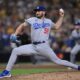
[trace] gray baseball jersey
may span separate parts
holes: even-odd
[[[55,24],[49,19],[45,18],[42,20],[36,17],[31,17],[33,18],[26,19],[25,22],[27,21],[31,26],[31,38],[32,42],[39,41],[44,41],[48,40],[51,27]]]

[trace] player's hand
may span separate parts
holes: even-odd
[[[59,10],[59,13],[60,17],[64,17],[64,11],[61,7]]]
[[[17,38],[18,37],[14,34],[13,33],[10,37],[10,39],[12,42],[16,42]]]
[[[19,36],[14,35],[16,34],[12,34],[10,37],[10,41],[17,44],[17,45],[21,45],[21,40],[18,40],[18,38]]]

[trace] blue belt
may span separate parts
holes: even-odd
[[[43,42],[32,42],[32,44],[37,45],[43,43],[45,43],[45,41],[41,41]]]

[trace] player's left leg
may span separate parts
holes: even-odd
[[[0,74],[0,78],[8,77],[12,77],[11,76],[10,72],[14,64],[15,63],[18,56],[19,55],[30,55],[38,53],[35,51],[37,50],[35,50],[33,45],[31,44],[27,44],[29,45],[24,45],[13,49],[10,57],[7,65],[5,70]]]
[[[10,57],[8,63],[6,67],[6,70],[11,71],[11,70],[13,66],[16,61],[17,57],[20,55],[30,55],[38,53],[35,51],[33,46],[31,45],[33,44],[29,44],[27,45],[23,45],[19,47],[13,49]]]
[[[48,57],[49,59],[57,64],[71,67],[75,69],[79,69],[78,68],[80,69],[80,67],[79,66],[68,61],[59,59],[54,52],[49,46],[49,44],[48,46],[45,42],[44,44],[42,44],[38,47],[38,51],[39,51],[41,55]]]

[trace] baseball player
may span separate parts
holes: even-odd
[[[75,63],[75,59],[77,54],[80,50],[80,22],[75,24],[75,28],[72,32],[71,34],[71,38],[75,41],[75,46],[72,48],[70,56],[70,61],[73,63]]]
[[[45,7],[43,6],[38,6],[34,9],[36,16],[37,17],[32,17],[28,19],[24,19],[26,20],[16,29],[15,33],[11,35],[10,39],[13,41],[16,41],[17,39],[17,35],[22,33],[25,29],[25,28],[30,27],[31,29],[31,39],[32,43],[30,44],[21,46],[13,49],[9,60],[5,70],[0,74],[0,78],[9,77],[11,77],[11,73],[10,72],[16,60],[18,55],[25,55],[23,54],[27,55],[30,55],[35,54],[44,56],[50,59],[51,61],[56,63],[57,64],[71,67],[75,69],[80,70],[80,66],[77,65],[72,63],[65,60],[62,60],[58,58],[54,52],[50,47],[48,41],[50,30],[52,28],[59,29],[63,21],[64,14],[64,10],[62,9],[59,10],[59,14],[60,16],[57,22],[55,23],[53,22],[49,19],[45,17],[46,11]]]

